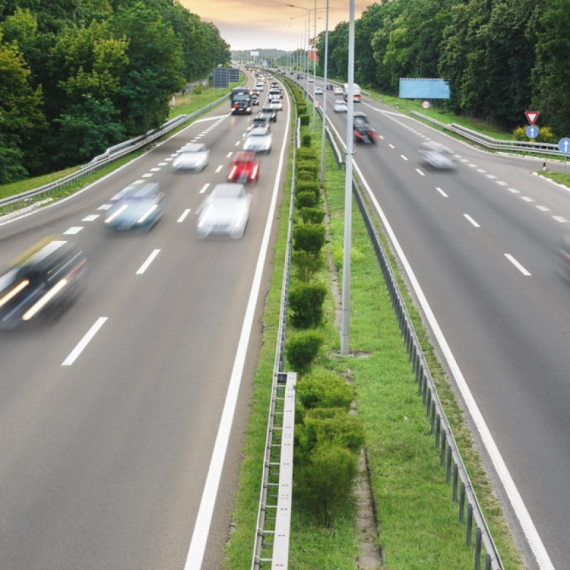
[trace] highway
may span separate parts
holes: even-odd
[[[466,409],[472,432],[531,568],[567,568],[566,529],[570,527],[570,449],[566,441],[570,425],[569,339],[570,335],[570,284],[556,272],[553,249],[559,244],[570,223],[570,193],[530,173],[541,169],[543,162],[482,152],[365,97],[353,107],[366,113],[379,136],[376,145],[355,145],[355,162],[373,194],[404,257],[402,266],[430,330],[433,342],[446,365],[452,386]],[[418,161],[420,145],[431,139],[452,148],[457,166],[455,172],[430,171]],[[333,94],[326,91],[328,115],[344,141],[346,133],[346,114],[332,112]]]
[[[286,166],[290,108],[287,98],[273,130],[273,151],[261,157],[260,182],[247,188],[253,196],[249,223],[243,239],[196,239],[196,210],[215,185],[226,180],[231,155],[240,149],[252,116],[230,116],[228,102],[106,178],[74,196],[9,222],[0,221],[0,269],[46,235],[57,235],[78,244],[87,257],[90,270],[84,292],[57,321],[28,330],[0,331],[0,568],[8,570],[83,570],[220,569],[228,535],[231,506],[239,475],[242,440],[247,421],[254,368],[261,343],[260,318],[268,282],[276,217]],[[104,214],[113,195],[137,178],[157,181],[166,195],[164,216],[151,231],[145,234],[109,234],[104,227]],[[209,165],[202,173],[174,172],[170,163],[183,143],[197,140],[211,149]]]

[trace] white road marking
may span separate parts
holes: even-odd
[[[447,198],[448,196],[441,188],[437,187],[436,186],[436,190],[444,197]]]
[[[176,157],[178,153],[174,153],[169,156],[172,158]]]
[[[206,183],[200,191],[199,193],[204,193],[210,185],[210,183]]]
[[[502,186],[507,186],[508,184],[507,182],[501,181],[497,181],[497,185],[498,184]]]
[[[219,165],[215,171],[217,173],[218,173],[222,170],[223,166],[224,165]]]
[[[554,220],[555,220],[561,223],[565,223],[569,221],[568,220],[561,216],[552,216]]]
[[[452,155],[455,157],[453,158],[461,158],[461,155],[457,154]]]
[[[235,143],[235,146],[239,146],[241,143],[241,141],[239,141]]]
[[[72,227],[70,228],[64,232],[64,235],[75,235],[79,233],[83,228],[84,227]]]
[[[173,158],[171,157],[169,157],[165,159],[165,161],[169,162],[173,160]]]
[[[144,173],[146,174],[142,175],[142,178],[149,178],[153,176],[153,174],[151,173]]]
[[[62,364],[62,366],[69,366],[73,364],[77,358],[81,353],[106,321],[108,317],[100,317],[72,351]]]
[[[107,210],[111,208],[112,206],[112,204],[104,204],[97,208],[99,210]]]
[[[477,166],[477,165],[473,163],[469,163],[468,166],[474,168],[478,167]]]
[[[161,169],[157,167],[150,169],[151,172],[159,172]]]
[[[191,209],[185,209],[183,213],[179,218],[177,221],[179,223],[183,222],[191,211]]]
[[[290,112],[288,108],[285,131],[267,219],[246,311],[220,423],[199,510],[194,527],[193,534],[185,565],[183,570],[200,570],[208,538],[216,498],[222,473],[238,396],[244,368],[246,354],[253,325],[253,321],[255,314],[255,307],[258,301],[262,277],[269,246],[269,240],[273,224],[280,184],[281,174],[283,170],[286,146],[285,142],[289,137]]]
[[[495,179],[497,178],[496,176],[491,174],[487,174],[487,178],[491,179]]]
[[[530,197],[526,196],[522,196],[521,199],[526,202],[535,202],[533,201],[535,200]]]
[[[402,159],[405,159],[403,160],[408,161],[408,158],[404,155],[400,155]]]
[[[542,205],[537,205],[536,208],[543,212],[547,212],[551,210],[547,207]]]
[[[470,162],[469,161],[469,159],[462,158],[461,161],[461,162],[466,163]]]
[[[157,165],[160,166],[167,166],[167,162],[161,162]],[[168,160],[167,158],[166,160]]]
[[[517,189],[513,188],[508,188],[508,191],[512,193],[517,194],[521,192]]]
[[[395,149],[394,145],[390,144],[389,143],[389,147],[393,149]]]
[[[422,176],[425,176],[425,173],[418,168],[414,169]]]
[[[139,275],[143,274],[152,262],[160,252],[162,250],[158,249],[155,249],[135,274]]]
[[[229,152],[226,157],[226,158],[230,158],[232,156],[233,152],[234,151],[230,152]]]
[[[479,228],[480,226],[472,217],[467,214],[464,214],[464,216],[474,227]]]
[[[381,135],[377,135],[378,137],[379,138],[383,140],[384,140],[384,137]]]
[[[484,169],[478,169],[477,171],[481,173],[486,173],[486,170]]]
[[[98,214],[92,214],[94,215],[89,215],[82,219],[81,221],[84,222],[91,222],[97,219],[100,215]]]
[[[511,254],[505,253],[505,257],[524,275],[527,276],[531,276],[531,273],[526,270]]]

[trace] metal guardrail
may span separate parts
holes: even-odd
[[[480,133],[463,126],[454,123],[448,124],[423,114],[416,111],[409,111],[410,115],[417,116],[432,123],[437,125],[441,128],[448,130],[490,149],[497,150],[552,155],[563,157],[563,155],[560,151],[557,144],[551,143],[544,143],[521,141],[516,141],[496,139],[487,135]]]
[[[280,314],[273,375],[272,390],[268,419],[262,478],[251,569],[259,570],[263,564],[271,562],[272,570],[287,570],[288,564],[291,508],[292,493],[294,424],[295,414],[295,386],[297,375],[293,373],[284,373],[285,348],[288,294],[289,290],[292,249],[292,237],[295,188],[295,167],[297,150],[299,118],[296,122],[291,194],[288,225],[288,232],[281,297]]]
[[[228,98],[226,95],[189,115],[184,114],[167,121],[159,129],[150,131],[146,134],[124,142],[109,148],[102,154],[91,160],[88,164],[81,166],[79,170],[67,176],[37,188],[0,200],[0,208],[4,214],[32,205],[49,197],[75,184],[79,181],[120,158],[151,143],[184,123],[206,112]]]
[[[473,523],[475,523],[475,543],[474,570],[480,570],[482,558],[485,570],[505,570],[478,501],[439,397],[425,357],[392,269],[361,190],[355,173],[353,181],[353,194],[365,223],[384,277],[415,376],[419,394],[426,408],[426,413],[431,425],[431,431],[435,438],[435,447],[439,450],[441,464],[446,470],[446,482],[452,485],[452,501],[459,504],[459,520],[466,523],[466,546],[473,546]],[[337,161],[340,167],[344,157],[335,150]],[[336,149],[344,145],[335,129],[338,139]]]

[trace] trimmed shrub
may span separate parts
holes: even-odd
[[[291,289],[289,293],[289,309],[293,312],[289,314],[291,325],[298,329],[306,329],[315,328],[321,325],[324,316],[323,305],[326,294],[326,289],[324,285],[320,284],[309,284],[303,283]]]
[[[325,215],[325,211],[320,208],[300,208],[299,213],[304,223],[320,224],[323,222]]]
[[[299,160],[307,160],[305,159],[315,160],[317,159],[315,151],[311,148],[308,148],[304,146],[303,146],[297,149],[297,156]]]
[[[301,375],[305,374],[309,370],[312,363],[317,356],[324,339],[320,334],[314,331],[306,331],[295,334],[286,343],[286,353],[288,361],[292,369]]]
[[[294,243],[293,250],[303,250],[318,255],[325,243],[326,236],[325,233],[325,226],[318,224],[305,224],[295,227],[293,233]],[[301,193],[305,195],[310,193]]]
[[[316,179],[315,173],[307,171],[301,171],[297,173],[297,180],[304,181],[315,181]]]
[[[300,124],[303,126],[309,125],[310,123],[310,116],[307,114],[301,114],[300,116],[299,114]]]
[[[199,95],[203,93],[204,88],[202,84],[198,84],[194,86],[192,92],[197,95]]]
[[[301,145],[301,146],[306,148],[310,148],[312,144],[312,138],[311,134],[305,134],[302,136]]]
[[[307,106],[304,104],[298,104],[297,107],[297,111],[299,115],[300,116],[306,114],[307,114]],[[300,98],[297,98],[297,101],[302,101],[302,97],[298,97]]]
[[[296,269],[297,278],[301,281],[307,283],[312,279],[315,274],[323,268],[324,262],[321,256],[301,250],[292,252],[292,259]]]
[[[358,473],[357,464],[357,456],[344,448],[332,445],[318,446],[309,457],[307,463],[297,466],[295,472],[296,494],[301,503],[313,514],[317,523],[330,528],[338,514],[347,507],[351,498],[355,479]]]
[[[359,416],[347,413],[344,409],[337,408],[323,410],[327,412],[334,411],[335,413],[329,417],[314,417],[310,410],[306,415],[303,424],[298,426],[297,431],[296,445],[299,449],[296,461],[301,461],[318,446],[330,444],[346,448],[355,453],[359,453],[364,443],[364,428],[362,420]]]
[[[301,401],[304,407],[308,409],[319,408],[340,408],[348,410],[352,402],[355,398],[355,393],[354,388],[350,385],[340,376],[331,372],[319,372],[319,373],[311,375],[298,382],[296,389],[297,398]]]
[[[530,141],[546,143],[557,143],[560,138],[556,137],[550,128],[545,126],[546,127],[540,127],[537,137],[534,139],[529,139],[526,135],[526,127],[519,127],[513,131],[513,140],[524,141],[528,142]]]
[[[297,181],[295,191],[300,193],[301,192],[305,192],[312,191],[317,199],[318,200],[320,196],[320,187],[318,183],[314,181]]]
[[[317,205],[317,199],[314,192],[310,191],[295,193],[295,203],[298,208],[302,208],[307,207],[311,208]]]
[[[317,164],[316,160],[299,160],[297,163],[297,172],[303,171],[307,171],[314,172],[316,176],[318,172],[319,167]]]

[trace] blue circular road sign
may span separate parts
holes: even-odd
[[[538,127],[534,126],[528,126],[526,130],[526,134],[528,138],[533,139],[537,137],[539,131]]]
[[[561,139],[558,144],[558,147],[561,152],[565,154],[570,154],[570,138],[564,137],[566,138]]]

